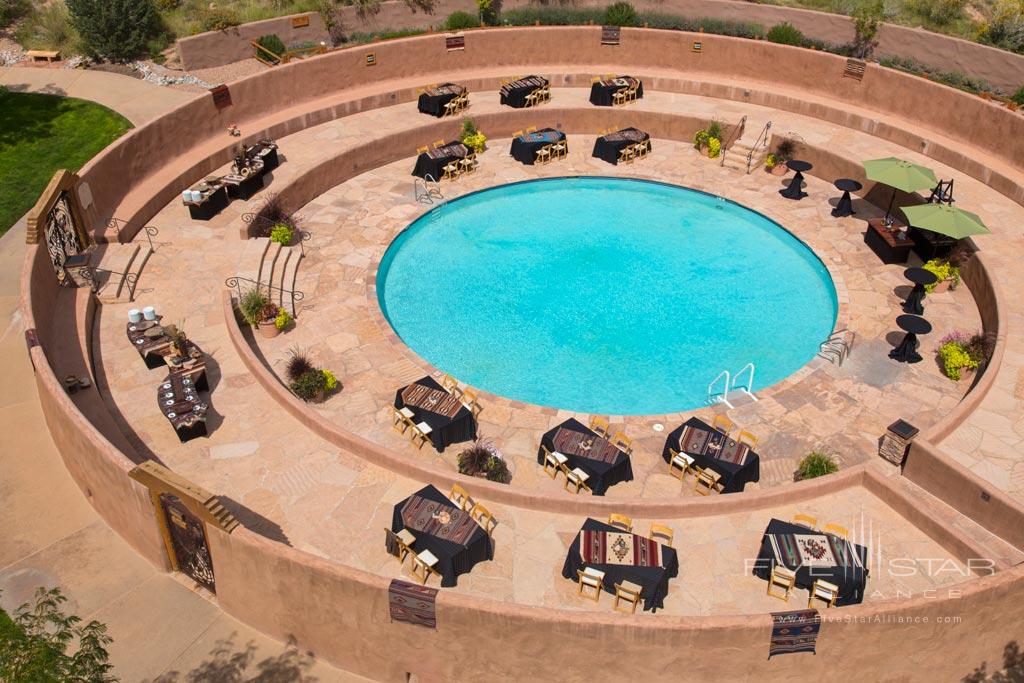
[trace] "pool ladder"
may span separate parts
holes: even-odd
[[[424,178],[416,178],[414,181],[414,196],[417,203],[433,204],[435,199],[442,200],[444,199],[439,183],[428,173]]]
[[[824,341],[820,345],[817,355],[841,367],[844,360],[848,358],[854,344],[855,338],[855,333],[851,330],[844,328],[834,332]]]
[[[708,386],[707,402],[712,405],[720,403],[731,409],[735,407],[729,399],[730,394],[736,391],[746,395],[753,401],[758,401],[757,397],[752,393],[754,384],[755,366],[753,362],[749,362],[733,375],[724,369]],[[739,382],[746,372],[747,382],[741,385]],[[722,390],[715,390],[721,384]]]

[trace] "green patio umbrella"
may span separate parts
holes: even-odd
[[[938,184],[938,179],[931,169],[894,157],[872,160],[862,162],[866,172],[867,179],[893,187],[894,191],[886,215],[887,220],[891,212],[896,194],[896,189],[909,193],[932,187]]]
[[[931,203],[915,206],[903,207],[903,212],[906,216],[909,223],[915,227],[941,234],[957,239],[961,239],[972,235],[989,233],[988,229],[977,214],[948,205]]]

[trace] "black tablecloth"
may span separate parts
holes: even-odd
[[[446,447],[451,444],[476,440],[477,424],[472,412],[464,405],[453,418],[432,412],[422,407],[414,406],[408,406],[415,416],[411,419],[414,424],[425,422],[430,426],[432,431],[427,435],[433,446],[439,452],[443,452]],[[443,391],[447,391],[435,380],[429,376],[425,376],[415,383]],[[397,391],[394,405],[398,410],[406,406],[403,397],[403,390],[407,387],[402,387]]]
[[[860,182],[850,179],[837,179],[834,184],[843,194],[836,206],[831,212],[832,217],[844,217],[854,215],[852,204],[851,192],[860,190],[862,186]]]
[[[608,80],[601,80],[593,83],[590,96],[590,102],[595,105],[600,106],[612,106],[614,93],[631,89],[635,87],[637,91],[637,98],[643,98],[643,85],[641,80],[628,76],[621,76],[614,79]]]
[[[923,261],[946,257],[955,247],[958,241],[957,239],[931,231],[911,226],[908,231],[910,239],[914,242],[914,250]]]
[[[469,148],[460,141],[452,141],[438,148],[432,149],[425,153],[421,153],[417,158],[412,175],[424,178],[429,174],[433,180],[438,180],[442,177],[444,167],[453,161],[460,160],[468,156]]]
[[[751,450],[742,465],[718,459],[712,454],[720,452],[705,448],[705,452],[684,451],[694,459],[695,464],[703,468],[708,468],[721,475],[722,493],[742,492],[747,482],[759,482],[760,472],[759,456]],[[695,417],[691,418],[671,432],[666,439],[663,451],[663,458],[667,464],[671,459],[670,448],[680,452],[680,437],[687,426],[707,431],[720,436],[713,437],[724,443],[726,437],[705,422]]]
[[[198,204],[189,203],[188,207],[191,218],[195,220],[208,220],[225,208],[231,201],[226,187],[221,186],[209,194],[204,201]]]
[[[566,134],[551,128],[546,128],[538,131],[513,138],[510,151],[512,157],[523,164],[534,165],[537,150],[549,145],[565,140]]]
[[[445,116],[445,106],[454,99],[466,92],[466,87],[451,83],[446,83],[435,88],[427,90],[419,95],[418,102],[418,108],[419,112],[439,117]]]
[[[500,92],[500,104],[507,105],[516,108],[522,108],[526,106],[526,97],[535,90],[546,86],[550,83],[548,80],[538,76],[528,76],[514,81],[513,81],[501,87]]]
[[[605,591],[614,594],[614,584],[624,580],[628,580],[643,587],[641,595],[644,602],[643,609],[653,611],[664,606],[664,599],[668,593],[668,581],[678,575],[679,562],[676,551],[670,546],[662,545],[662,567],[641,567],[629,565],[607,564],[588,565],[605,573],[602,586]],[[604,531],[621,533],[622,529],[588,518],[570,546],[562,571],[562,577],[578,582],[577,570],[583,570],[586,566],[580,553],[580,546],[582,531]]]
[[[798,200],[807,196],[807,193],[803,192],[802,187],[804,180],[802,173],[797,171],[787,187],[778,191],[782,196],[789,199]]]
[[[849,545],[860,560],[859,566],[854,562],[848,566],[810,567],[801,565],[785,566],[796,572],[796,585],[802,588],[810,589],[817,578],[828,581],[838,586],[839,590],[836,605],[860,604],[864,597],[867,576],[868,550],[863,546],[850,543]],[[826,541],[826,534],[814,531],[802,526],[772,518],[769,523],[763,536],[760,549],[753,573],[760,578],[768,580],[777,560],[768,535],[775,534],[815,535]]]
[[[633,477],[631,461],[628,455],[620,450],[615,460],[611,463],[591,459],[569,453],[563,453],[568,459],[566,466],[571,470],[577,467],[588,474],[589,478],[586,483],[592,490],[594,495],[603,495],[610,486],[623,481],[631,481]],[[559,429],[565,429],[593,436],[599,436],[574,418],[570,418],[557,427],[544,434],[541,441],[541,445],[552,451],[558,450],[554,445],[554,438]],[[544,465],[544,451],[539,447],[537,459],[539,464]]]
[[[650,139],[649,133],[630,127],[597,138],[591,155],[617,166],[620,151],[629,146]]]
[[[493,546],[490,538],[484,530],[478,525],[468,541],[463,545],[414,529],[409,530],[416,539],[411,548],[415,554],[428,550],[439,559],[434,568],[441,576],[441,585],[445,587],[455,586],[459,575],[470,572],[476,563],[493,559]],[[434,486],[428,485],[414,494],[437,502],[449,508],[459,508]],[[392,531],[396,533],[405,528],[401,513],[403,506],[410,499],[406,498],[393,508]]]
[[[910,268],[905,271],[905,277],[912,282],[914,286],[908,296],[904,303],[903,310],[907,313],[920,315],[924,313],[924,300],[926,296],[925,286],[936,282],[937,278],[934,273],[922,268]]]
[[[919,343],[917,336],[913,333],[907,333],[899,344],[889,352],[889,357],[900,362],[917,363],[923,360],[922,356],[918,353]]]

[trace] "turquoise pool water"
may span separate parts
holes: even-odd
[[[377,276],[378,299],[385,316],[403,341],[431,364],[462,381],[498,395],[544,406],[612,415],[661,414],[705,406],[708,383],[723,369],[734,373],[750,361],[756,364],[755,391],[780,381],[809,361],[833,328],[837,307],[835,290],[825,267],[804,244],[765,216],[731,202],[693,190],[646,181],[589,177],[539,180],[498,187],[465,196],[424,215],[394,240],[383,258]]]

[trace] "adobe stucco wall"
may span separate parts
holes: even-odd
[[[899,56],[913,59],[945,71],[959,71],[983,80],[1010,93],[1024,85],[1024,56],[968,41],[918,29],[886,24],[879,29],[876,56]],[[854,34],[852,22],[847,16],[786,7],[731,0],[636,0],[632,3],[638,10],[694,17],[706,17],[758,23],[766,28],[788,21],[809,37],[836,44],[849,43]],[[211,67],[251,57],[253,53],[248,41],[268,33],[276,33],[289,45],[301,40],[328,40],[320,15],[307,13],[312,19],[308,29],[293,29],[289,17],[251,23],[221,32],[211,32],[180,39],[178,44],[184,68],[188,70]],[[477,11],[474,0],[437,0],[431,13],[413,9],[403,0],[391,0],[381,3],[378,13],[360,15],[354,7],[343,7],[337,15],[346,33],[361,32],[365,33],[390,29],[440,27],[453,11],[465,11],[475,15]],[[602,8],[610,4],[610,0],[579,0],[575,6]],[[504,0],[503,8],[512,9],[534,5],[528,0]]]

